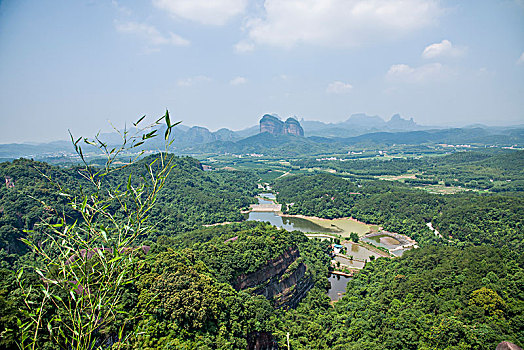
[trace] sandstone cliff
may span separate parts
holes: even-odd
[[[285,132],[287,134],[289,134],[299,136],[304,136],[304,131],[302,127],[299,122],[296,119],[289,117],[284,124]]]
[[[287,250],[276,258],[270,261],[262,268],[258,271],[245,275],[239,276],[234,284],[235,290],[242,290],[249,289],[254,293],[260,295],[264,295],[267,299],[272,300],[275,306],[280,307],[296,307],[298,303],[306,294],[313,285],[311,277],[307,270],[307,266],[301,262],[299,251],[295,246]]]
[[[262,117],[260,121],[260,133],[267,132],[274,135],[287,135],[304,136],[304,131],[302,127],[298,121],[293,118],[289,118],[284,122],[272,115],[267,114]]]

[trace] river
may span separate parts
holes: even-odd
[[[351,226],[342,228],[331,224],[332,228],[319,225],[312,221],[306,219],[295,217],[281,217],[276,212],[252,211],[245,215],[247,220],[255,221],[268,222],[273,225],[285,229],[289,231],[296,230],[306,233],[335,233],[340,234],[342,232],[347,233],[352,231],[357,232],[361,231],[366,232],[369,230],[369,226],[355,221],[345,219],[341,219],[337,221],[331,220],[330,223],[336,223],[340,225],[341,222]],[[346,290],[346,286],[351,278],[349,277],[331,274],[329,278],[331,287],[328,291],[328,295],[333,302],[340,299]],[[357,245],[351,247],[347,246],[348,250],[352,252],[356,259],[360,258],[364,260],[369,257],[372,253],[364,248]],[[268,193],[263,193],[258,196],[258,204],[274,204],[276,199],[274,194]],[[341,263],[351,267],[363,268],[366,263],[359,261],[351,261],[342,257],[337,256],[334,260],[342,260]]]
[[[296,230],[307,233],[310,232],[314,232],[333,233],[339,231],[323,227],[305,219],[292,217],[282,217],[278,215],[274,212],[250,212],[247,216],[247,220],[268,222],[275,226],[291,231]]]

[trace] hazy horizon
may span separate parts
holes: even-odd
[[[449,0],[408,0],[402,1],[370,0],[157,0],[118,1],[114,0],[54,1],[20,0],[0,3],[0,143],[44,142],[68,139],[68,128],[75,134],[90,136],[99,130],[110,131],[109,119],[118,127],[131,123],[144,114],[153,119],[169,109],[173,120],[182,120],[184,125],[239,130],[256,125],[264,113],[332,123],[344,121],[352,114],[378,115],[387,121],[397,113],[422,125],[459,127],[479,123],[494,127],[524,124],[524,2],[520,0],[489,0],[459,3]]]

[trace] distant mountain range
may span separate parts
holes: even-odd
[[[404,119],[398,114],[393,115],[390,120],[386,122],[385,120],[378,116],[371,116],[361,113],[351,115],[347,120],[337,123],[326,123],[315,121],[308,121],[302,120],[300,121],[304,128],[306,136],[346,137],[362,135],[366,133],[386,131],[390,132],[409,131],[435,129],[436,127],[418,125],[412,118],[408,119]]]
[[[293,154],[320,152],[338,147],[346,147],[351,145],[390,144],[458,143],[469,143],[507,145],[524,145],[524,126],[508,127],[489,127],[478,124],[462,128],[442,128],[419,125],[412,118],[406,119],[395,113],[388,122],[378,116],[369,116],[365,114],[353,114],[345,121],[337,123],[326,123],[318,121],[308,121],[289,118],[284,122],[274,115],[265,114],[261,119],[259,125],[238,131],[223,128],[213,132],[204,127],[177,125],[172,132],[176,152],[189,154],[202,153],[242,153],[289,154],[289,150],[293,148]],[[73,152],[72,144],[66,140],[40,144],[0,144],[0,160],[16,159],[22,157],[38,159],[62,158],[71,156]],[[120,135],[115,132],[100,135],[101,139],[111,145],[118,145],[121,141]],[[149,143],[148,149],[153,150],[161,148],[160,140]],[[90,151],[87,144],[85,150]]]

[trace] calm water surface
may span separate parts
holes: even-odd
[[[328,291],[328,295],[332,301],[335,301],[340,299],[346,291],[346,288],[348,283],[351,279],[351,277],[342,276],[338,275],[331,274],[329,277],[329,282],[330,280],[331,287]]]
[[[305,219],[300,218],[288,217],[282,217],[278,215],[274,212],[250,212],[247,216],[247,220],[268,222],[275,226],[291,231],[296,230],[303,232],[321,232],[328,233],[337,231],[325,228],[310,221]]]
[[[378,246],[380,246],[388,249],[392,249],[397,247],[401,245],[401,243],[396,239],[395,238],[385,234],[381,234],[376,236],[363,238],[362,240],[365,241],[370,242]]]
[[[276,200],[276,196],[272,193],[262,193],[258,195],[261,197],[262,197],[273,200]]]

